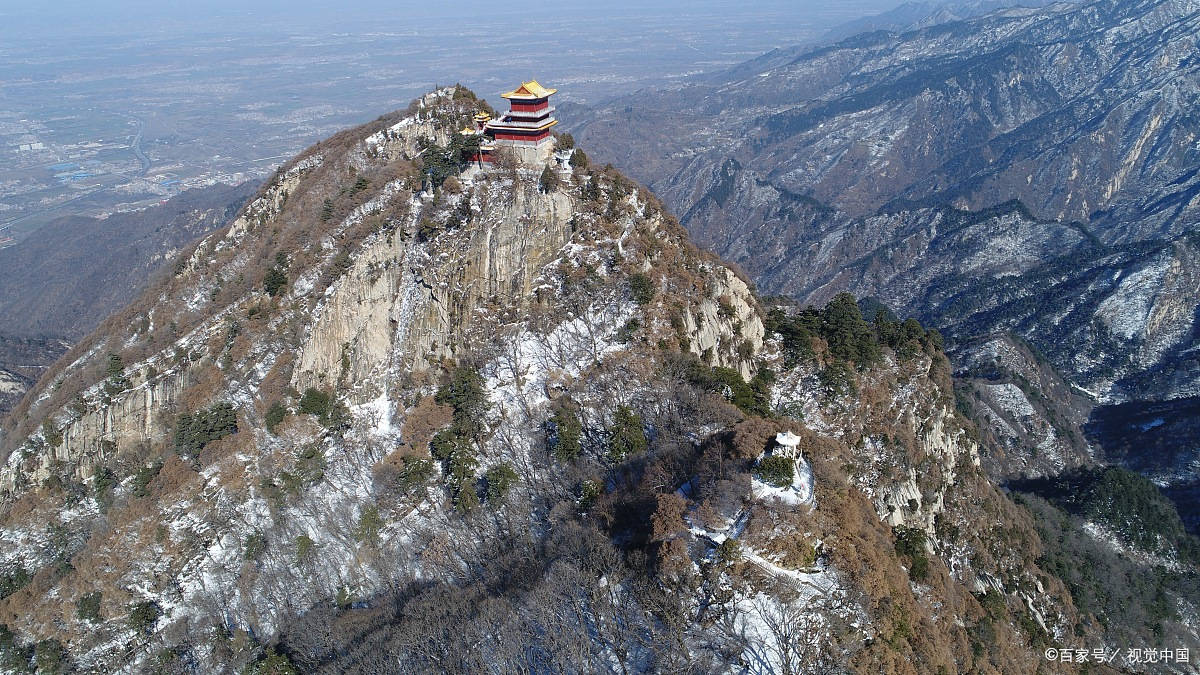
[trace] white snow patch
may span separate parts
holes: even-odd
[[[486,386],[491,401],[499,406],[507,406],[515,404],[537,406],[546,402],[545,386],[552,371],[566,378],[577,378],[584,370],[607,356],[625,348],[614,337],[635,310],[633,303],[627,301],[604,306],[590,306],[582,316],[569,318],[545,335],[524,330],[505,344],[502,357],[488,365]]]
[[[319,276],[319,271],[316,269],[312,269],[303,273],[293,284],[293,296],[298,298],[306,296],[312,291]]]
[[[1000,408],[1018,418],[1026,418],[1035,416],[1035,411],[1030,402],[1022,390],[1014,384],[1009,383],[994,385],[986,385],[986,389],[993,400],[998,404]]]
[[[1100,303],[1095,314],[1103,320],[1114,334],[1129,340],[1144,333],[1155,299],[1157,290],[1162,286],[1163,278],[1168,269],[1169,260],[1161,258],[1149,265],[1127,275],[1119,281],[1115,292]]]
[[[1184,568],[1178,560],[1173,560],[1156,553],[1152,553],[1128,546],[1119,535],[1108,528],[1093,521],[1083,523],[1082,529],[1095,539],[1106,544],[1119,554],[1141,562],[1155,566],[1162,567],[1175,572],[1182,572]]]
[[[21,382],[6,371],[0,371],[0,394],[15,394],[21,392],[24,388]]]
[[[755,499],[762,501],[777,500],[787,504],[798,505],[802,504],[811,506],[814,501],[813,473],[811,467],[807,461],[801,458],[796,460],[792,486],[779,487],[765,483],[756,476],[752,476],[752,494]]]
[[[354,407],[353,411],[356,418],[364,420],[368,425],[370,430],[374,435],[382,437],[394,437],[398,432],[393,423],[393,415],[394,403],[387,398],[387,393],[383,392],[375,400]]]

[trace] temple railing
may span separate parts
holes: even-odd
[[[556,109],[555,106],[549,106],[537,110],[525,111],[513,109],[504,114],[507,116],[516,117],[538,118],[554,113]]]
[[[534,130],[545,127],[556,121],[553,117],[549,117],[535,122],[531,122],[516,120],[507,120],[499,122],[493,121],[487,126],[493,129],[508,127]]]

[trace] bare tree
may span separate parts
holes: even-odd
[[[848,669],[848,659],[853,650],[849,618],[856,611],[843,592],[835,588],[812,588],[798,589],[778,580],[768,592],[759,592],[738,602],[730,603],[718,623],[728,646],[740,653],[740,658],[750,672],[780,675],[820,675],[844,672]],[[761,627],[752,631],[751,625]]]

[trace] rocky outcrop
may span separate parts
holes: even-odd
[[[690,345],[690,352],[703,358],[710,358],[715,365],[732,368],[741,372],[748,379],[752,374],[752,361],[738,356],[738,346],[747,344],[751,356],[759,353],[763,348],[765,331],[755,299],[748,285],[726,267],[716,267],[713,288],[715,297],[704,298],[694,312],[690,307],[684,315],[684,322]]]
[[[36,484],[65,467],[69,474],[80,480],[91,480],[96,467],[113,458],[119,448],[128,451],[163,442],[173,425],[175,405],[184,386],[184,378],[177,373],[153,379],[116,396],[109,402],[98,402],[94,410],[89,410],[63,427],[61,443],[41,453],[39,464],[33,474],[14,474],[4,471],[4,478],[10,482],[17,475]],[[0,487],[0,492],[12,488],[11,484]]]
[[[857,440],[854,482],[871,500],[881,520],[892,526],[919,528],[933,537],[935,520],[945,509],[947,492],[961,482],[963,471],[976,473],[982,462],[978,443],[970,437],[960,418],[945,403],[947,394],[930,374],[935,363],[924,357],[906,365],[894,361],[886,367],[862,375],[858,387],[871,390],[870,395],[842,406],[831,406],[820,388],[811,386],[816,374],[803,368],[784,377],[772,391],[777,404],[791,409],[800,406],[806,426],[818,434],[844,441]]]
[[[342,381],[361,383],[381,381],[381,376],[401,370],[425,370],[452,356],[472,338],[475,322],[496,318],[504,311],[527,311],[537,300],[535,284],[544,267],[554,260],[571,236],[572,201],[563,193],[542,194],[519,180],[515,183],[467,185],[467,193],[449,198],[442,208],[458,209],[462,200],[475,216],[469,229],[433,239],[428,246],[400,233],[378,234],[364,243],[351,268],[326,293],[315,311],[314,324],[301,346],[294,379],[297,387],[326,386]],[[418,201],[404,231],[417,231],[422,204]]]

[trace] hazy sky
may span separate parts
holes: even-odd
[[[170,0],[60,0],[49,2],[34,0],[0,0],[0,34],[16,38],[40,36],[50,37],[82,34],[195,31],[252,32],[267,29],[299,30],[321,27],[331,30],[359,30],[381,20],[389,24],[407,20],[425,24],[429,19],[459,21],[469,24],[484,24],[494,19],[498,7],[515,6],[534,11],[543,18],[579,19],[600,14],[658,18],[687,22],[693,17],[726,13],[748,13],[780,16],[803,22],[807,14],[821,14],[822,23],[842,15],[845,20],[883,11],[899,4],[900,0],[843,0],[833,3],[810,0],[758,0],[751,2],[700,0],[650,2],[634,0],[560,0],[548,3],[526,1],[512,4],[496,0],[457,0],[453,2],[386,0],[347,0],[322,3],[293,0],[197,0],[189,3]]]

